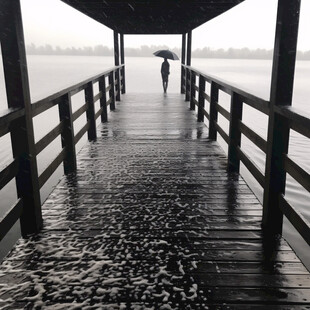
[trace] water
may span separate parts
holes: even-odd
[[[28,67],[32,102],[36,101],[103,71],[113,66],[113,57],[61,56],[34,56],[28,56]],[[268,60],[194,59],[192,61],[192,66],[198,70],[217,77],[231,84],[267,100],[269,99],[272,62]],[[141,58],[127,57],[126,62],[126,82],[127,92],[136,92],[155,93],[162,92],[160,69],[162,59],[154,57],[150,58]],[[297,63],[295,81],[293,105],[298,108],[308,113],[307,100],[310,94],[310,61],[301,61]],[[290,156],[309,172],[310,168],[310,149],[309,140],[304,138],[295,132],[291,132],[291,139],[289,149]],[[296,183],[292,178],[288,177],[286,194],[288,199],[306,218],[310,219],[309,194]],[[249,107],[245,107],[243,118],[245,123],[263,137],[267,138],[267,130],[268,118],[263,114]],[[58,110],[54,108],[33,119],[37,141],[58,123]],[[285,236],[294,246],[302,260],[310,267],[309,248],[286,220],[285,225]],[[242,148],[254,161],[264,173],[265,155],[254,145],[250,141],[243,137],[242,142]],[[60,149],[60,139],[56,140],[43,152],[38,157],[38,164],[40,173],[48,165]],[[16,199],[16,193],[13,181],[0,192],[1,205],[0,214],[1,217],[9,206],[13,204]],[[180,63],[170,61],[170,73],[168,92],[173,93],[180,92]],[[6,166],[12,158],[9,135],[5,135],[0,141],[0,168]],[[62,173],[63,169],[59,168],[48,183],[41,189],[41,198],[43,202]],[[242,173],[253,189],[258,198],[262,200],[262,190],[258,183],[250,176],[246,169],[242,167]],[[0,112],[6,109],[6,100],[2,66],[0,69]],[[79,94],[73,97],[73,109],[76,110],[83,102],[83,95]],[[221,92],[220,97],[220,104],[229,109],[229,96]],[[18,233],[18,224],[9,238],[11,242],[5,241],[7,248]],[[75,126],[75,130],[81,127],[85,121],[82,116]],[[228,122],[220,117],[220,122],[226,131],[228,130]],[[0,250],[0,258],[6,250],[2,243],[2,250]],[[78,148],[87,140],[82,138]],[[227,146],[219,139],[225,151]]]

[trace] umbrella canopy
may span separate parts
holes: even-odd
[[[169,59],[174,60],[179,60],[179,57],[173,52],[169,50],[161,50],[154,52],[153,55],[160,57]]]

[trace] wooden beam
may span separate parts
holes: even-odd
[[[280,106],[290,106],[292,103],[292,99],[296,52],[298,31],[300,4],[300,0],[278,0],[278,7],[274,53],[271,85],[270,106],[270,112],[268,130],[268,146],[266,160],[266,170],[265,175],[266,179],[264,195],[263,212],[263,226],[267,232],[274,234],[282,233],[283,215],[279,205],[279,198],[285,191],[286,175],[283,164],[283,155],[287,155],[289,140],[289,121],[275,112],[275,107]]]
[[[181,55],[181,94],[184,94],[185,92],[185,69],[182,65],[185,65],[186,49],[186,34],[182,34],[182,44],[181,51],[182,49]]]
[[[70,94],[66,94],[62,96],[62,100],[59,103],[59,113],[60,121],[64,123],[64,128],[61,135],[62,148],[66,150],[65,154],[64,163],[64,174],[68,174],[76,170],[77,165],[76,164],[76,153],[74,139],[74,131],[73,122],[72,109],[71,98]]]
[[[85,99],[87,107],[88,107],[86,111],[87,121],[89,121],[90,125],[88,131],[88,138],[90,141],[95,140],[96,140],[97,136],[96,129],[95,110],[94,97],[93,87],[93,84],[94,83],[90,82],[87,84],[87,88],[85,90]]]
[[[229,134],[230,140],[229,138],[228,153],[228,171],[235,172],[239,173],[240,167],[240,159],[238,155],[237,150],[241,145],[241,132],[238,125],[240,120],[242,120],[243,102],[237,93],[233,93],[231,97],[230,122],[229,120]]]
[[[187,66],[191,66],[191,57],[192,41],[192,31],[190,31],[189,33],[188,31],[187,38],[187,59],[186,64]]]
[[[106,79],[104,75],[99,81],[99,90],[101,91],[102,95],[100,99],[100,106],[102,109],[101,118],[101,122],[106,122],[108,121],[107,108],[106,84]]]
[[[119,66],[120,62],[119,49],[119,36],[117,32],[115,30],[114,33],[114,54],[115,66]],[[121,90],[120,78],[119,69],[117,69],[115,73],[116,83],[116,94],[115,99],[116,101],[120,101],[120,88]]]
[[[198,122],[203,122],[204,120],[204,116],[205,100],[205,96],[204,98],[205,92],[205,87],[206,83],[204,77],[201,75],[199,75],[199,87],[198,112]]]
[[[12,122],[11,131],[12,148],[14,158],[19,158],[19,170],[16,177],[17,193],[19,198],[22,198],[24,207],[21,216],[21,230],[23,236],[38,232],[41,228],[43,223],[42,219],[41,204],[38,177],[36,154],[31,108],[31,102],[25,48],[24,37],[20,4],[20,0],[2,0],[0,4],[1,18],[5,27],[1,27],[0,32],[1,46],[6,88],[8,104],[8,108],[24,108],[25,112],[23,116]]]
[[[125,60],[124,43],[124,34],[120,34],[120,46],[121,64],[123,65],[125,64]],[[121,70],[123,79],[122,80],[122,84],[121,93],[124,94],[126,93],[126,87],[125,70],[125,66],[123,66]]]
[[[211,85],[210,104],[210,111],[209,116],[210,114],[209,127],[209,139],[216,140],[217,138],[217,132],[216,125],[218,118],[218,112],[216,108],[216,107],[218,103],[219,92],[218,85],[214,82],[212,80]]]

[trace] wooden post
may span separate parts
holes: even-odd
[[[182,47],[181,62],[181,94],[184,94],[185,92],[185,69],[182,65],[185,65],[186,42],[186,34],[182,34]]]
[[[209,132],[209,139],[216,140],[217,138],[217,132],[215,124],[217,122],[218,118],[218,113],[216,108],[216,104],[218,103],[219,90],[217,85],[216,83],[212,81],[211,84],[210,104],[210,113]]]
[[[19,0],[2,0],[0,5],[1,17],[3,25],[0,29],[2,55],[8,105],[9,108],[17,108],[24,109],[25,115],[21,117],[12,124],[11,131],[11,136],[13,156],[19,160],[19,170],[16,178],[17,194],[23,201],[23,208],[20,220],[21,226],[21,232],[24,237],[32,233],[36,233],[41,229],[43,224],[41,208],[40,194],[34,136],[28,75],[24,39],[21,10]]]
[[[199,91],[198,108],[198,122],[203,122],[204,120],[204,114],[205,100],[204,96],[205,90],[205,78],[201,75],[199,75]]]
[[[190,89],[190,110],[195,110],[195,100],[194,102],[195,97],[196,89],[195,91],[196,79],[196,73],[192,70],[191,71]]]
[[[187,47],[187,63],[186,61],[187,66],[191,66],[191,57],[192,41],[192,31],[190,31],[189,33],[188,31]]]
[[[101,120],[102,122],[106,122],[108,121],[107,108],[107,104],[106,89],[106,85],[105,76],[103,76],[99,81],[99,90],[101,91],[102,95],[100,99],[100,106],[102,109]]]
[[[86,113],[87,119],[90,123],[90,125],[88,131],[88,139],[91,140],[96,140],[97,136],[96,131],[95,109],[94,101],[93,84],[92,82],[89,82],[85,90],[85,100],[88,106]]]
[[[62,147],[66,149],[66,153],[64,161],[64,174],[68,174],[75,171],[77,166],[76,163],[76,154],[74,138],[74,130],[72,116],[72,109],[71,98],[70,94],[65,94],[61,99],[59,103],[59,115],[60,121],[64,121],[64,128],[62,132],[61,137]]]
[[[118,34],[115,30],[114,33],[114,52],[115,66],[119,66],[119,43]],[[120,82],[120,78],[119,69],[117,69],[115,73],[116,83],[116,88],[115,86],[116,92],[116,101],[120,101],[120,91],[121,87]]]
[[[239,173],[240,167],[240,160],[238,155],[237,150],[241,145],[241,133],[239,129],[239,122],[242,118],[243,102],[238,94],[232,92],[231,99],[230,119],[229,128],[229,134],[228,157],[228,171],[235,172]]]
[[[190,30],[187,35],[187,58],[186,65],[189,66],[191,65],[191,41],[192,33]],[[185,100],[188,101],[189,101],[190,97],[190,80],[191,82],[190,75],[190,70],[188,69],[186,69],[186,88],[185,92],[186,97]]]
[[[273,64],[271,85],[270,106],[270,112],[268,130],[268,143],[266,161],[264,198],[263,209],[263,226],[268,233],[275,234],[280,234],[282,231],[283,219],[283,215],[279,208],[279,196],[285,192],[286,174],[283,165],[283,155],[287,154],[289,141],[289,125],[286,120],[274,112],[275,106],[290,106],[292,103],[292,99],[294,76],[298,30],[300,5],[300,0],[278,0],[278,7]]]
[[[120,34],[120,45],[121,49],[120,50],[121,60],[121,64],[124,65],[125,63],[124,45],[124,35],[122,34]],[[121,93],[124,94],[126,93],[126,89],[125,72],[125,66],[123,66],[121,70],[122,72],[122,78],[123,76],[122,82]]]
[[[109,75],[109,84],[110,86],[109,95],[111,99],[110,108],[110,110],[115,110],[115,94],[114,77],[114,71],[111,71]]]

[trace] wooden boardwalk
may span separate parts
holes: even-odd
[[[240,176],[226,173],[226,157],[216,142],[209,141],[206,137],[207,129],[202,123],[198,123],[181,95],[161,95],[132,94],[124,96],[110,117],[109,122],[101,125],[101,134],[96,142],[87,144],[78,155],[78,173],[63,178],[43,206],[44,228],[40,234],[27,240],[20,240],[0,267],[0,309],[226,309],[310,309],[310,275],[293,251],[283,239],[273,242],[264,239],[261,229],[262,206]]]

